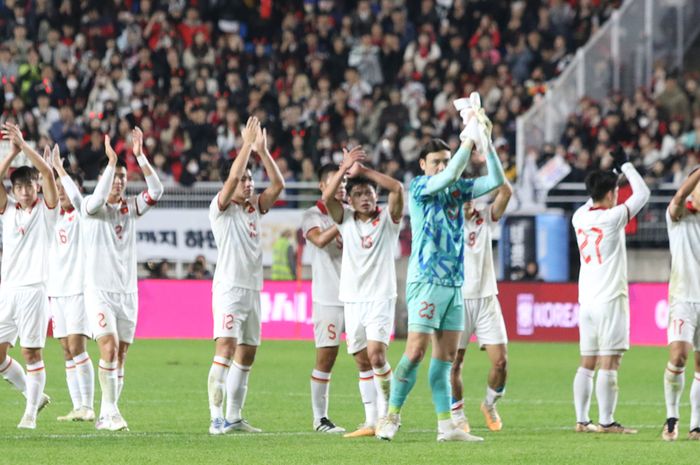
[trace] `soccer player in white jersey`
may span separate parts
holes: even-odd
[[[690,392],[691,414],[689,440],[700,440],[700,254],[698,248],[700,241],[700,167],[696,167],[671,200],[666,213],[666,220],[669,238],[672,264],[669,286],[669,321],[667,333],[669,348],[669,359],[664,374],[664,387],[667,417],[662,434],[663,440],[672,441],[678,438],[679,405],[685,382],[685,367],[689,353],[695,350],[695,364],[694,377]]]
[[[330,433],[343,433],[344,429],[334,424],[328,417],[328,396],[331,378],[331,372],[337,357],[340,338],[344,325],[343,304],[338,300],[343,244],[337,225],[333,221],[324,202],[320,199],[316,205],[306,210],[302,218],[302,229],[311,253],[312,266],[312,299],[313,303],[312,316],[316,349],[316,360],[310,382],[313,417],[313,427],[315,431]],[[323,165],[319,171],[319,189],[323,192],[330,177],[340,169],[335,163]],[[336,191],[335,199],[342,203],[346,200],[345,181],[342,180]]]
[[[214,324],[215,354],[208,378],[208,390],[211,419],[209,433],[216,435],[234,431],[261,432],[241,417],[248,387],[248,379],[260,341],[261,333],[261,318],[260,295],[263,284],[262,250],[260,231],[260,218],[272,207],[284,188],[284,180],[267,147],[266,131],[261,130],[258,119],[251,116],[241,134],[243,143],[227,174],[222,173],[226,179],[222,188],[212,201],[209,210],[209,217],[218,250],[218,258],[212,286],[212,301]],[[271,184],[262,193],[256,194],[248,163],[252,151],[258,153]],[[227,410],[224,418],[223,403],[227,397]]]
[[[486,351],[491,364],[487,382],[486,395],[480,407],[490,431],[498,431],[502,430],[502,421],[496,409],[496,402],[505,392],[507,356],[507,337],[505,325],[497,295],[498,293],[492,251],[492,229],[504,214],[512,193],[512,188],[507,180],[497,191],[496,197],[491,205],[485,208],[477,208],[472,200],[465,203],[464,250],[464,282],[462,289],[465,311],[465,329],[461,337],[458,350],[451,372],[452,400],[452,417],[455,423],[466,432],[470,432],[470,427],[464,411],[462,372],[464,357],[468,343],[472,335],[476,335],[481,349]]]
[[[133,197],[124,197],[127,180],[126,164],[118,158],[110,143],[110,137],[105,135],[105,149],[108,163],[103,168],[93,194],[85,197],[81,205],[81,222],[85,272],[84,287],[85,305],[91,332],[99,347],[98,376],[102,393],[100,414],[96,425],[97,429],[115,431],[127,429],[127,425],[118,408],[118,402],[124,383],[124,366],[128,348],[133,342],[138,313],[137,272],[135,221],[153,207],[163,194],[163,186],[143,152],[143,135],[139,128],[132,130],[133,152],[145,178],[147,189]]]
[[[607,171],[595,171],[586,177],[586,187],[592,198],[574,213],[572,221],[580,252],[579,297],[579,324],[581,363],[575,376],[573,385],[575,409],[577,418],[576,432],[620,433],[633,434],[636,430],[624,427],[613,419],[618,395],[617,375],[622,356],[629,347],[629,311],[625,226],[641,209],[648,200],[650,192],[640,175],[629,161],[623,149],[618,147],[613,156],[615,171],[624,173],[632,188],[634,194],[623,203],[617,206],[618,174]],[[597,427],[590,420],[589,411],[596,365],[598,369],[596,392],[599,409],[599,423]]]
[[[399,181],[366,167],[362,163],[367,157],[359,146],[350,151],[344,151],[344,158],[339,170],[329,179],[323,192],[323,199],[333,220],[338,224],[338,228],[343,239],[343,252],[340,279],[339,299],[344,305],[345,327],[348,351],[355,358],[360,374],[359,388],[365,408],[365,422],[355,431],[345,437],[374,436],[378,419],[386,417],[392,380],[391,368],[386,358],[386,352],[393,329],[397,291],[394,251],[398,238],[403,212],[403,186]],[[335,197],[346,175],[350,178],[347,184],[347,193],[351,208],[346,207]],[[387,208],[380,208],[377,204],[377,185],[389,192]]]
[[[56,418],[60,421],[94,421],[94,369],[86,348],[87,339],[90,333],[84,302],[83,289],[84,280],[80,227],[80,208],[82,201],[82,179],[76,174],[70,174],[64,169],[58,146],[54,146],[51,159],[52,165],[56,172],[60,209],[49,252],[49,275],[48,286],[49,308],[53,324],[53,336],[59,339],[64,352],[66,372],[66,379],[73,407],[69,414]]]
[[[25,142],[18,126],[8,123],[3,126],[3,138],[10,139],[12,146],[10,154],[0,164],[0,176],[4,176],[16,155],[23,151],[37,169],[25,166],[16,169],[11,175],[12,197],[8,197],[4,188],[0,188],[0,216],[2,220],[2,273],[0,285],[0,374],[26,397],[26,407],[18,428],[35,429],[38,410],[48,403],[48,398],[43,393],[46,381],[42,352],[45,342],[49,317],[47,306],[46,282],[48,277],[48,251],[57,215],[58,193],[50,165]],[[15,345],[18,335],[27,372],[7,354],[10,347]],[[43,202],[38,196],[40,172],[42,179]]]

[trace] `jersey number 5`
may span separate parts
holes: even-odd
[[[598,228],[591,228],[591,235],[581,229],[577,229],[577,235],[581,235],[584,239],[582,243],[580,244],[579,249],[582,258],[587,265],[592,259],[591,254],[587,255],[584,250],[588,247],[591,237],[591,236],[595,236],[595,244],[594,242],[595,251],[598,263],[602,265],[602,256],[600,250],[600,244],[604,236],[604,234],[602,230]]]

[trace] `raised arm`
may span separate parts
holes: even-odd
[[[261,213],[266,213],[273,205],[285,187],[285,181],[276,163],[270,153],[267,146],[266,129],[262,129],[258,126],[256,137],[255,141],[253,145],[253,149],[259,156],[263,164],[266,173],[270,181],[270,185],[260,194],[258,202]]]
[[[55,144],[51,152],[51,157],[52,165],[58,174],[62,185],[66,195],[75,209],[80,209],[83,197],[78,187],[64,168],[63,164],[64,160],[60,156],[59,146]]]
[[[0,183],[4,179],[11,164],[16,157],[21,151],[19,147],[12,142],[10,145],[10,151],[8,155],[0,162]],[[8,197],[4,186],[0,185],[0,213],[4,213],[7,206]],[[3,138],[8,138],[8,134],[3,130]]]
[[[474,182],[473,193],[473,197],[476,198],[484,195],[501,186],[505,181],[505,174],[500,160],[492,143],[489,140],[488,152],[486,158],[486,162],[488,171],[487,175],[477,178]]]
[[[108,159],[108,164],[101,176],[94,190],[92,195],[87,198],[86,210],[89,215],[94,215],[101,208],[105,205],[108,196],[111,190],[114,178],[116,165],[118,158],[116,153],[112,147],[109,135],[105,135],[104,143],[105,147],[105,152]]]
[[[45,203],[48,208],[52,209],[56,207],[58,203],[58,193],[54,177],[52,168],[41,155],[36,152],[24,139],[18,126],[10,123],[5,123],[4,128],[8,132],[13,143],[19,147],[27,156],[32,163],[42,175],[42,189]]]
[[[649,199],[650,195],[650,190],[641,176],[630,162],[628,156],[622,147],[618,145],[612,153],[614,170],[619,173],[624,173],[632,189],[632,194],[624,203],[628,210],[629,214],[628,221],[632,219],[643,207]]]
[[[687,198],[694,190],[700,181],[700,169],[696,169],[683,183],[674,196],[668,206],[669,213],[672,221],[679,221],[686,211],[685,203]]]
[[[493,221],[499,221],[505,212],[506,209],[513,192],[513,190],[509,182],[505,181],[499,188],[497,192],[496,197],[494,201],[491,206],[491,217]]]
[[[397,223],[403,218],[403,212],[404,198],[403,193],[404,189],[402,183],[391,177],[372,169],[366,167],[360,163],[356,163],[348,173],[350,177],[361,176],[369,179],[384,189],[389,190],[389,195],[388,199],[389,205],[389,211],[393,221]]]
[[[356,162],[361,162],[366,160],[366,154],[360,145],[349,151],[343,148],[343,160],[340,165],[339,170],[330,177],[322,194],[322,198],[327,207],[332,219],[337,223],[342,223],[344,210],[342,204],[334,197],[345,175]]]
[[[164,190],[163,185],[156,173],[152,168],[143,150],[143,135],[142,131],[139,127],[135,127],[132,131],[133,152],[144,176],[147,186],[147,191],[152,202],[156,202],[162,197]]]
[[[335,239],[339,232],[337,227],[338,226],[334,225],[322,231],[320,227],[315,227],[309,230],[306,235],[306,239],[312,243],[319,248],[323,248]]]
[[[260,124],[257,118],[250,116],[241,134],[243,144],[231,167],[228,177],[225,181],[223,186],[219,194],[219,209],[222,211],[226,209],[230,203],[236,188],[241,179],[244,175]]]

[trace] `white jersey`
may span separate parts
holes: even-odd
[[[498,294],[493,260],[492,243],[492,229],[494,222],[491,213],[491,207],[483,209],[475,209],[471,218],[465,218],[464,235],[465,239],[464,256],[464,281],[462,292],[464,299],[475,299],[493,296]]]
[[[312,281],[312,302],[330,306],[338,306],[342,305],[338,298],[343,248],[342,238],[338,235],[323,248],[318,247],[308,240],[307,234],[316,227],[322,231],[327,230],[335,225],[324,203],[320,201],[315,206],[308,209],[304,212],[302,219],[302,229],[304,236],[307,240],[307,245],[311,255]]]
[[[47,292],[49,297],[63,297],[83,294],[84,277],[83,268],[83,251],[81,247],[81,219],[79,207],[66,211],[61,207],[53,233],[49,253],[49,272]]]
[[[354,211],[350,209],[345,209],[342,222],[338,226],[343,238],[343,252],[341,270],[341,284],[339,298],[341,302],[366,302],[392,299],[397,296],[397,289],[394,250],[400,230],[400,223],[393,222],[388,209],[378,209],[378,215],[373,219],[366,222],[356,219]]]
[[[580,253],[579,296],[579,304],[586,305],[609,302],[621,295],[628,296],[627,260],[625,236],[624,229],[630,218],[630,213],[626,204],[621,204],[609,209],[593,207],[588,203],[576,211],[573,216],[572,221],[577,240]]]
[[[2,288],[16,288],[26,286],[45,285],[48,277],[48,255],[50,243],[58,212],[58,208],[51,209],[47,207],[45,201],[39,198],[30,209],[25,210],[12,198],[8,196],[6,208],[1,212],[3,233],[2,240],[3,247],[2,256],[1,284]]]
[[[233,201],[222,211],[219,205],[219,192],[210,203],[209,217],[218,251],[218,258],[213,280],[213,288],[219,285],[223,285],[259,291],[263,288],[263,280],[262,249],[260,231],[260,219],[261,215],[257,204],[259,197],[254,198],[253,203],[238,204]]]
[[[700,302],[700,254],[697,249],[700,242],[700,212],[693,210],[692,205],[687,207],[689,211],[677,221],[672,221],[667,208],[666,218],[672,261],[669,285],[669,299],[671,303],[675,301],[686,302]]]
[[[125,199],[114,205],[106,203],[93,214],[88,213],[87,206],[91,196],[86,196],[81,204],[82,230],[81,240],[84,255],[85,289],[98,290],[119,293],[137,293],[137,265],[135,221],[156,203],[145,191],[139,195]]]

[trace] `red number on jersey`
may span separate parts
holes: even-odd
[[[68,242],[68,238],[65,230],[63,229],[62,229],[58,231],[58,233],[61,244],[65,244]]]
[[[468,239],[468,245],[469,247],[473,247],[475,245],[476,241],[476,232],[470,232]]]
[[[582,258],[586,264],[590,263],[591,259],[592,259],[591,255],[587,255],[584,251],[588,246],[590,237],[586,232],[581,229],[577,229],[577,235],[581,235],[585,238],[579,247],[579,250]],[[598,263],[602,265],[602,256],[600,250],[600,244],[604,236],[604,234],[602,230],[598,228],[591,228],[591,232],[595,233],[596,237],[594,245],[596,255]]]
[[[222,325],[223,329],[227,330],[231,330],[233,328],[234,316],[235,315],[230,314],[226,314],[224,315],[223,316],[223,320]]]
[[[372,247],[373,245],[373,241],[371,236],[365,236],[361,238],[361,244],[362,248],[368,249]]]
[[[116,225],[115,228],[115,232],[117,236],[117,237],[120,241],[122,239],[122,235],[123,227],[120,225]]]

